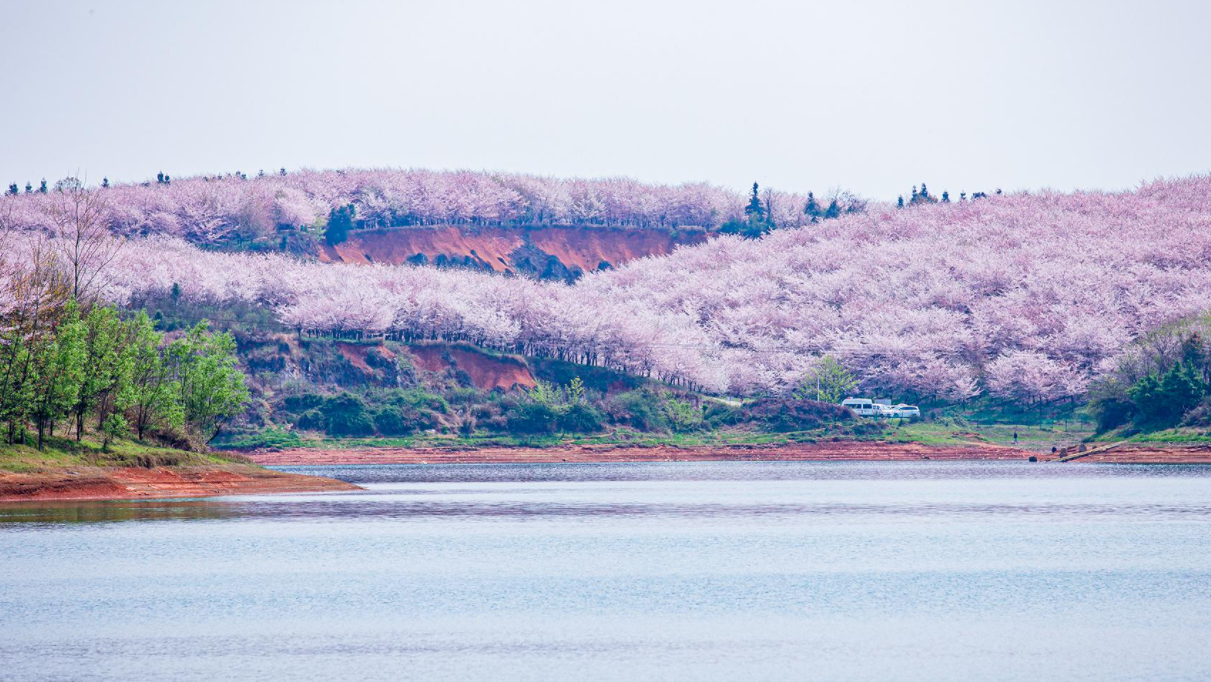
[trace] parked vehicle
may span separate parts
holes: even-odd
[[[871,399],[850,397],[842,401],[841,405],[850,408],[857,416],[877,418],[919,418],[922,414],[917,406],[904,404],[892,405]]]
[[[888,416],[895,418],[920,418],[922,414],[918,406],[903,404],[899,404],[888,408]]]
[[[858,416],[867,417],[877,417],[886,416],[887,405],[880,404],[875,402],[871,399],[850,397],[842,401],[841,405],[850,409]]]

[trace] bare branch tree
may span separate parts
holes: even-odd
[[[107,267],[117,256],[124,242],[110,233],[107,220],[108,212],[106,203],[99,193],[88,190],[81,182],[77,181],[72,183],[62,183],[57,188],[58,198],[49,210],[53,219],[54,243],[61,266],[70,279],[72,295],[84,305],[92,302],[104,282],[101,278]]]

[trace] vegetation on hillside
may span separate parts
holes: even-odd
[[[0,313],[0,440],[10,445],[31,443],[39,450],[61,430],[80,443],[90,429],[100,436],[103,451],[118,439],[155,435],[165,443],[202,445],[213,439],[229,419],[240,413],[249,395],[237,363],[234,340],[229,334],[208,332],[205,320],[169,343],[143,311],[122,315],[116,307],[102,303],[98,292],[121,244],[109,239],[88,194],[78,188],[62,193],[56,240],[34,241],[26,266],[15,270],[3,289],[5,304]]]

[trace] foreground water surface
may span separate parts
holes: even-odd
[[[793,463],[788,462],[311,467],[286,469],[342,478],[367,487],[361,493],[0,507],[0,678],[7,680],[659,680],[1207,680],[1211,674],[1211,467],[986,463]]]

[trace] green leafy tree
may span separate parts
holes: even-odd
[[[837,403],[850,395],[857,385],[857,381],[849,371],[837,360],[831,356],[824,356],[818,360],[813,368],[806,376],[794,392],[794,397],[805,400],[815,400],[823,402]]]
[[[152,322],[142,310],[128,325],[127,343],[130,358],[129,405],[137,438],[142,440],[148,427],[159,425],[179,430],[184,424],[184,410],[180,400],[180,385],[171,378],[160,347],[164,336],[155,330]]]
[[[76,440],[80,441],[83,436],[86,416],[100,408],[121,378],[120,350],[122,338],[122,325],[116,309],[95,305],[85,318],[84,367],[73,408],[76,424]],[[98,421],[103,422],[107,414],[100,414]]]
[[[579,376],[575,376],[569,383],[565,392],[569,404],[573,405],[584,404],[586,397],[586,390],[583,382]]]
[[[548,382],[537,380],[535,386],[528,391],[528,397],[534,402],[552,408],[558,406],[562,401],[561,393],[558,387]]]
[[[47,435],[53,435],[56,422],[69,415],[77,397],[84,374],[87,328],[81,319],[74,301],[69,303],[53,336],[36,351],[34,396],[35,402],[32,413],[37,429],[37,447],[41,450]]]
[[[243,374],[236,365],[236,340],[228,333],[213,333],[208,331],[208,322],[202,321],[193,327],[186,336],[171,343],[168,350],[169,376],[178,384],[185,423],[207,443],[212,442],[227,422],[241,411],[250,397]]]
[[[688,401],[668,396],[664,402],[663,408],[669,422],[675,431],[686,432],[698,430],[703,426],[703,415],[701,409]]]
[[[1177,362],[1164,375],[1150,374],[1142,378],[1128,390],[1128,396],[1134,403],[1141,422],[1146,425],[1162,428],[1175,425],[1179,422],[1186,411],[1194,407],[1207,394],[1207,385],[1195,365],[1185,362]]]

